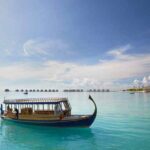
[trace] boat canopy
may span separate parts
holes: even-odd
[[[27,99],[13,99],[9,100],[11,99],[6,99],[4,100],[4,104],[57,104],[63,102],[67,102],[68,104],[68,99],[66,98],[27,98],[29,99],[25,98]]]

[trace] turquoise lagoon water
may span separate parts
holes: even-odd
[[[109,93],[91,93],[97,104],[98,108],[98,114],[96,120],[90,128],[56,128],[44,127],[28,125],[21,125],[9,122],[5,122],[0,119],[0,150],[75,150],[79,149],[84,150],[150,150],[150,94],[142,93],[131,94],[123,92],[111,92]],[[1,102],[5,95],[5,98],[36,97],[61,96],[68,97],[72,106],[72,112],[75,114],[89,114],[93,112],[93,105],[88,99],[88,93],[31,93],[26,96],[20,93],[13,93],[12,92],[5,94],[1,92]]]

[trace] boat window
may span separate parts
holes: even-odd
[[[63,102],[65,109],[66,110],[70,110],[71,109],[69,104],[67,103],[69,102]]]
[[[44,110],[48,110],[48,105],[46,105],[48,104],[44,105]]]
[[[55,111],[61,111],[61,107],[60,104],[56,104],[55,107]]]
[[[41,103],[39,106],[39,110],[43,110],[43,105]]]
[[[62,110],[66,110],[65,105],[64,107],[64,103],[61,103]]]
[[[50,110],[53,110],[52,105],[49,105]]]
[[[55,115],[57,115],[61,113],[62,111],[61,105],[60,104],[56,104],[54,107],[54,111]]]

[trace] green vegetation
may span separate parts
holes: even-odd
[[[127,91],[144,91],[144,89],[142,88],[131,88],[129,89],[125,90]]]

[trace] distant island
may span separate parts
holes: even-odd
[[[150,86],[146,86],[148,87],[135,88],[130,88],[122,91],[136,92],[150,92]]]

